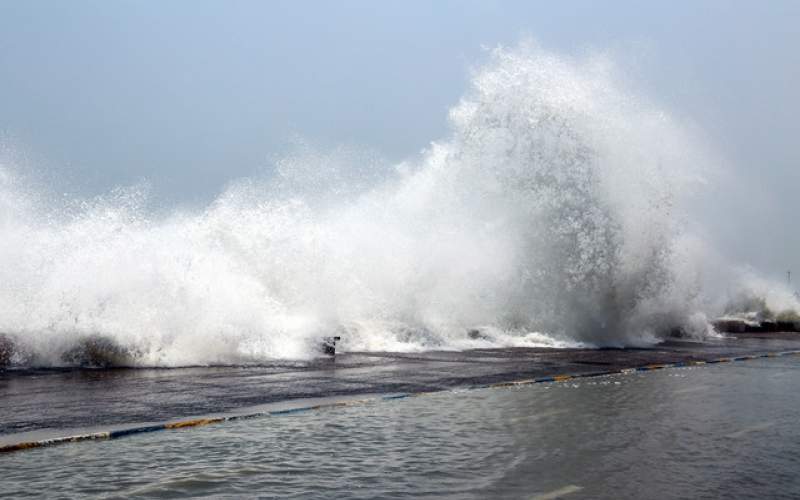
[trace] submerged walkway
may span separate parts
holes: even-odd
[[[347,353],[307,363],[278,363],[261,366],[164,369],[93,369],[0,371],[0,444],[16,441],[17,434],[35,431],[51,434],[60,429],[93,428],[143,422],[173,421],[194,416],[235,412],[244,408],[284,401],[335,396],[348,398],[379,394],[412,394],[462,387],[502,384],[506,382],[543,380],[556,375],[588,376],[639,367],[689,363],[800,350],[800,333],[740,333],[733,337],[700,343],[671,341],[646,349],[554,349],[536,348],[480,349],[461,352],[393,353]]]

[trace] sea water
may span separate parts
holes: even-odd
[[[800,494],[800,478],[797,474],[800,439],[795,410],[800,406],[800,359],[789,357],[576,380],[515,388],[459,391],[276,417],[267,417],[192,429],[139,435],[112,441],[86,442],[0,455],[0,496],[66,498],[332,498],[575,499],[630,498],[797,498]]]

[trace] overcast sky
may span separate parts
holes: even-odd
[[[793,266],[800,277],[799,188],[798,120],[800,105],[800,2],[670,1],[522,2],[419,1],[388,2],[104,1],[0,1],[0,138],[27,156],[29,162],[82,194],[100,193],[116,185],[149,179],[158,198],[177,203],[203,203],[213,198],[229,180],[263,171],[297,134],[321,145],[350,144],[373,148],[390,160],[402,160],[447,134],[446,110],[458,101],[468,83],[469,68],[485,58],[484,46],[513,45],[526,35],[557,53],[574,54],[589,50],[610,51],[651,100],[698,125],[740,184],[727,197],[709,205],[713,234],[736,257],[776,276]]]

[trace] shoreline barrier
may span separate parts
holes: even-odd
[[[451,388],[424,392],[400,393],[357,399],[275,410],[216,417],[208,417],[174,421],[158,424],[126,428],[110,431],[103,431],[10,444],[0,446],[0,454],[77,442],[103,440],[111,440],[134,435],[169,430],[184,429],[241,420],[265,417],[277,417],[333,408],[365,404],[373,402],[397,400],[434,394],[455,390],[469,390],[516,387],[544,383],[556,383],[576,379],[635,373],[673,368],[725,363],[786,356],[800,355],[800,350],[787,351],[719,358],[710,360],[696,360],[662,364],[652,364],[636,367],[577,374],[560,374],[520,380],[469,386],[455,389]]]

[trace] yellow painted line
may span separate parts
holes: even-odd
[[[53,438],[36,441],[18,443],[0,446],[0,453],[17,451],[36,448],[51,446],[64,443],[92,440],[106,439],[110,437],[110,432],[98,432],[96,433],[79,435]]]
[[[173,422],[165,424],[165,429],[177,429],[182,428],[195,427],[217,423],[221,422],[225,420],[224,418],[202,418],[193,420]]]
[[[517,385],[519,385],[515,382],[501,382],[499,383],[495,383],[488,386],[490,388],[496,388],[511,387]]]
[[[73,436],[68,439],[72,442],[87,440],[107,439],[110,438],[111,432],[109,431],[101,431],[103,432],[98,432],[86,435]]]
[[[577,492],[583,490],[583,488],[579,486],[575,485],[569,485],[559,489],[549,492],[533,496],[530,500],[554,500]]]
[[[349,406],[353,403],[346,401],[340,401],[342,402],[337,402],[329,403],[321,406],[328,408],[343,407]]]
[[[365,404],[379,400],[375,398],[371,398],[369,399],[364,399],[345,401],[331,404],[331,407],[347,407],[360,405]]]
[[[565,374],[563,375],[556,375],[552,377],[554,381],[561,381],[568,380],[574,378],[572,377],[574,376]]]
[[[22,450],[40,447],[45,445],[39,442],[24,442],[0,447],[0,452],[9,452]]]
[[[523,385],[527,385],[536,383],[535,379],[523,379],[523,380],[495,383],[488,386],[490,388],[498,388],[519,386]]]
[[[663,369],[669,367],[669,365],[663,364],[652,364],[645,367],[649,369],[650,370],[654,370]]]

